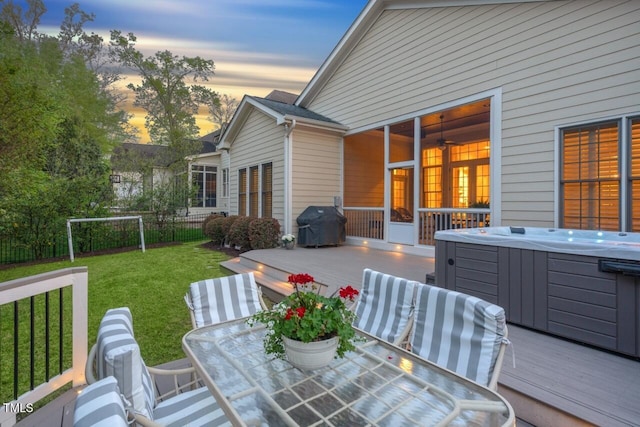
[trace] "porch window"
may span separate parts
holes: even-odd
[[[194,199],[192,199],[192,207],[216,207],[217,170],[217,167],[213,166],[192,165],[192,182],[196,189],[196,194]]]
[[[262,196],[262,218],[270,218],[273,216],[272,211],[272,198],[273,200],[272,191],[272,180],[273,168],[272,163],[267,163],[262,165],[262,190],[261,188]]]
[[[607,230],[621,230],[620,216],[621,208],[619,146],[620,134],[618,121],[613,121],[562,130],[561,153],[562,157],[561,188],[562,207],[561,226],[567,228]]]
[[[239,169],[238,174],[238,215],[245,216],[247,211],[247,168],[242,168],[244,169]]]

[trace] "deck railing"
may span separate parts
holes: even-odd
[[[347,220],[346,225],[346,233],[348,236],[384,240],[384,208],[345,207],[343,212]]]
[[[490,225],[490,209],[456,209],[443,208],[439,209],[418,209],[418,244],[431,246],[435,245],[434,235],[436,231],[449,229],[485,227]],[[344,207],[344,214],[347,219],[346,228],[346,234],[351,237],[384,240],[384,208]]]
[[[88,271],[86,267],[64,269],[0,283],[0,374],[0,398],[2,402],[0,409],[0,427],[15,425],[17,414],[32,412],[36,402],[69,383],[75,387],[85,383],[85,366],[87,358],[87,303]]]

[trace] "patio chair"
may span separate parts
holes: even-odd
[[[393,344],[400,345],[405,341],[411,329],[414,309],[414,290],[417,282],[364,268],[361,291],[355,308],[356,318],[352,325],[357,328]]]
[[[73,423],[73,427],[129,427],[128,416],[116,380],[113,376],[109,376],[84,388],[76,399],[74,408]]]
[[[97,342],[90,351],[87,363],[86,376],[88,384],[95,384],[101,379],[111,376],[115,377],[123,397],[130,405],[132,414],[138,424],[145,426],[187,425],[194,426],[205,425],[209,426],[230,425],[229,421],[221,408],[207,388],[199,386],[194,368],[174,369],[160,369],[146,366],[141,356],[139,347],[133,335],[131,311],[126,307],[107,310],[99,326]],[[172,376],[173,389],[161,395],[156,391],[156,377]],[[181,384],[183,377],[189,378]]]
[[[189,309],[193,328],[200,327],[249,316],[267,308],[262,298],[262,294],[256,283],[253,272],[250,272],[195,282],[190,284],[189,291],[184,298]]]
[[[439,365],[495,390],[502,365],[505,348],[509,344],[504,309],[481,299],[455,291],[424,284],[417,284],[417,290],[415,319],[409,342],[411,351]]]

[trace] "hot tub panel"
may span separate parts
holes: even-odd
[[[597,257],[491,245],[440,240],[436,240],[436,283],[441,286],[474,295],[504,307],[509,322],[539,330],[631,356],[640,357],[640,278],[613,272],[601,271],[602,257]],[[614,262],[622,261],[612,258],[607,260]]]

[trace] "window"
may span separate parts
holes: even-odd
[[[272,178],[273,170],[272,163],[267,163],[262,165],[262,218],[270,218],[273,216],[272,209]]]
[[[561,184],[562,206],[562,227],[569,228],[607,230],[619,230],[621,226],[619,218],[621,204],[620,189],[619,137],[619,122],[615,121],[562,130],[562,161]]]
[[[222,191],[222,196],[225,197],[229,197],[229,168],[225,168],[222,170],[223,174]]]
[[[258,166],[254,166],[250,168],[249,177],[250,182],[249,193],[249,216],[254,217],[258,217],[259,199],[259,183]]]
[[[261,165],[252,166],[248,168],[239,170],[239,215],[246,215],[248,210],[248,215],[252,217],[272,217],[272,178],[273,170],[272,163],[265,163]]]
[[[630,193],[628,198],[631,202],[630,215],[631,224],[630,227],[630,231],[636,232],[640,231],[640,118],[635,118],[630,121],[629,134],[631,146],[630,151],[630,160],[629,173],[630,177],[629,188]]]
[[[196,188],[196,193],[195,198],[192,199],[192,207],[216,207],[217,170],[215,166],[192,165],[192,183]]]
[[[242,216],[246,215],[247,201],[247,169],[240,169],[238,172],[238,215]]]

